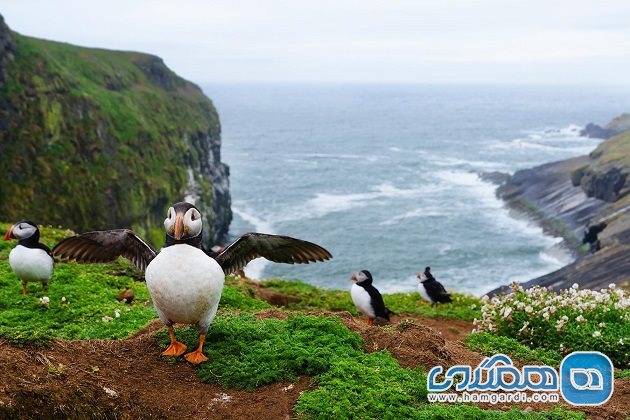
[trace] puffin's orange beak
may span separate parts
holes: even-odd
[[[177,214],[174,229],[174,237],[176,240],[180,240],[184,232],[184,228],[183,217],[181,214]]]
[[[13,232],[13,227],[12,227],[5,233],[4,240],[7,241],[11,239],[14,239]]]
[[[349,278],[353,281],[357,281],[356,274],[352,274],[351,278]]]

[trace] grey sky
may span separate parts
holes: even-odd
[[[307,0],[195,0],[173,1],[3,0],[0,10],[10,27],[23,34],[88,46],[149,52],[161,56],[171,68],[183,76],[199,83],[230,81],[290,81],[466,83],[627,84],[630,80],[630,0],[573,1],[535,0],[520,1],[498,0],[407,0]]]

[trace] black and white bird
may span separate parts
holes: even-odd
[[[418,291],[422,297],[433,305],[440,303],[448,303],[452,302],[451,297],[442,284],[437,281],[430,272],[430,267],[426,267],[424,272],[417,274],[417,278],[421,280],[418,286]]]
[[[189,363],[198,364],[208,359],[202,352],[206,333],[217,312],[225,276],[241,269],[251,260],[260,257],[279,263],[305,263],[328,260],[333,257],[327,250],[313,243],[289,237],[256,233],[245,234],[231,244],[215,258],[210,257],[202,248],[202,219],[199,210],[192,204],[180,202],[169,208],[164,224],[166,232],[165,246],[158,253],[129,229],[90,232],[62,240],[52,251],[53,255],[62,260],[74,260],[80,262],[110,262],[121,256],[130,260],[137,267],[145,272],[146,283],[156,310],[162,322],[168,326],[171,344],[162,354],[170,356],[179,356],[185,352],[186,346],[176,340],[173,327],[175,323],[194,324],[200,333],[198,349],[184,356]]]
[[[382,296],[378,290],[372,284],[373,280],[370,271],[364,270],[352,274],[351,279],[354,283],[351,288],[351,297],[358,311],[368,316],[368,325],[372,325],[377,318],[389,321],[390,315],[395,315],[395,313],[386,307]]]
[[[22,285],[22,294],[27,295],[27,282],[37,281],[41,283],[42,291],[45,291],[53,272],[54,261],[51,255],[50,249],[45,245],[39,242],[40,237],[40,233],[36,224],[28,220],[24,220],[14,224],[5,234],[4,240],[17,239],[19,244],[11,250],[9,257],[9,264],[20,280]]]

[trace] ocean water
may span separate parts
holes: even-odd
[[[251,231],[290,235],[318,243],[333,253],[335,259],[322,263],[294,266],[255,260],[245,270],[253,278],[279,277],[300,280],[327,288],[349,288],[348,275],[363,268],[372,271],[377,287],[384,292],[416,290],[415,274],[430,265],[435,276],[450,289],[481,295],[497,286],[514,281],[523,281],[556,270],[570,261],[568,254],[557,248],[560,239],[543,235],[542,229],[528,221],[513,218],[494,194],[495,187],[480,180],[475,171],[499,171],[508,172],[587,153],[597,146],[599,140],[578,137],[579,128],[592,121],[602,124],[630,108],[630,92],[614,88],[382,85],[259,85],[210,85],[203,88],[219,110],[223,133],[222,160],[230,165],[234,218],[230,231],[235,236]]]

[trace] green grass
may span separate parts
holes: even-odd
[[[496,419],[581,418],[581,414],[558,410],[548,413],[525,413],[515,410],[507,412],[484,410],[470,406],[428,404],[424,369],[413,370],[402,368],[387,351],[366,354],[362,349],[362,339],[357,333],[351,332],[341,321],[332,317],[296,315],[285,319],[257,319],[250,314],[237,315],[218,315],[212,325],[206,339],[205,352],[210,360],[196,368],[200,380],[230,388],[252,390],[260,386],[284,380],[295,381],[300,375],[311,375],[317,388],[302,393],[295,407],[296,414],[301,418],[357,418],[368,419],[399,418],[436,418],[451,419],[460,418]],[[177,338],[192,348],[197,344],[198,333],[192,328],[176,331]],[[169,343],[168,335],[163,330],[157,334],[164,348]]]
[[[20,282],[8,265],[8,254],[17,241],[0,241],[0,336],[17,344],[29,343],[43,345],[53,338],[70,339],[117,339],[124,338],[142,328],[151,320],[157,317],[144,282],[134,280],[143,276],[125,260],[110,264],[91,264],[57,263],[47,291],[42,293],[39,283],[28,283],[28,296],[22,296]],[[223,291],[219,311],[255,311],[270,307],[267,303],[247,295],[237,287],[226,286]],[[42,227],[42,241],[52,247],[55,243],[72,233],[64,230]],[[135,299],[131,305],[118,302],[115,296],[126,288],[134,289]],[[46,307],[39,299],[45,295],[51,300]],[[10,224],[0,223],[1,233],[9,228]],[[102,320],[107,317],[108,323]]]
[[[469,334],[466,338],[464,344],[472,350],[481,353],[486,356],[491,356],[500,353],[506,354],[512,358],[525,363],[538,363],[553,366],[559,366],[563,356],[557,351],[541,349],[533,349],[525,345],[520,343],[515,339],[503,336],[497,336],[487,332]]]
[[[480,300],[474,297],[458,293],[452,293],[453,303],[432,306],[421,297],[416,291],[412,293],[404,293],[384,294],[383,296],[386,306],[398,314],[406,313],[434,317],[452,318],[470,320],[480,317]],[[353,314],[357,314],[357,310],[353,304],[348,290],[330,290],[318,288],[302,282],[273,279],[264,282],[263,286],[271,290],[291,296],[298,300],[294,302],[289,302],[288,308],[299,310],[315,310],[348,311]]]

